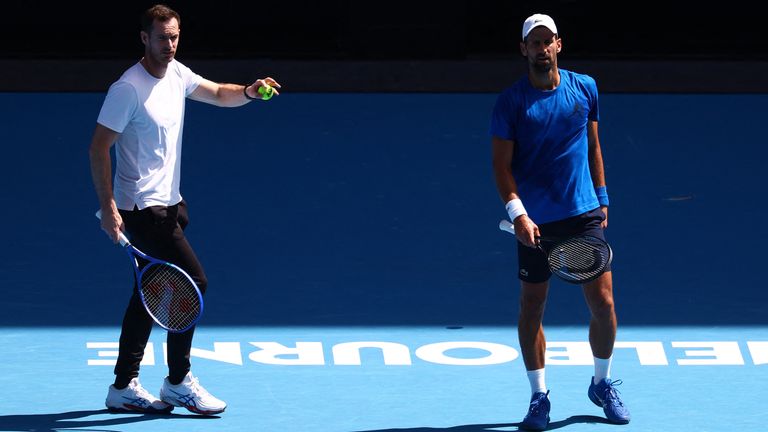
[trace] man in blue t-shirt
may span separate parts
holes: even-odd
[[[609,204],[598,132],[598,94],[595,80],[589,76],[558,68],[557,57],[563,46],[552,17],[535,13],[524,22],[520,49],[528,64],[528,74],[500,93],[494,108],[491,123],[494,174],[499,193],[513,222],[518,244],[518,276],[521,281],[521,307],[518,326],[519,341],[532,392],[529,410],[520,426],[525,429],[542,430],[548,426],[550,406],[544,372],[546,343],[542,323],[551,274],[545,255],[537,246],[537,237],[588,234],[604,239]],[[610,368],[617,327],[612,290],[612,275],[609,267],[599,278],[582,286],[591,315],[589,337],[595,364],[595,372],[588,390],[589,399],[603,409],[609,421],[622,424],[630,422],[630,415],[614,387],[621,382],[610,380]]]

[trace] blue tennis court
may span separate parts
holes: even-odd
[[[2,93],[0,103],[6,182],[0,269],[0,339],[1,431],[175,431],[244,430],[340,432],[515,431],[526,410],[530,393],[516,337],[517,293],[514,241],[496,228],[505,212],[493,185],[487,129],[495,94],[291,94],[288,88],[278,99],[237,109],[216,108],[193,102],[187,104],[182,191],[190,206],[191,223],[187,233],[209,274],[205,313],[194,338],[193,370],[206,388],[229,405],[219,417],[200,417],[179,409],[169,416],[110,414],[103,409],[132,272],[124,254],[106,239],[93,215],[97,205],[90,179],[87,150],[103,93]],[[579,290],[554,281],[547,308],[547,380],[552,406],[550,430],[697,431],[764,430],[767,424],[768,330],[766,285],[758,272],[767,254],[751,247],[765,238],[762,164],[768,154],[761,122],[767,95],[602,94],[600,133],[612,203],[607,236],[615,250],[614,285],[620,326],[611,374],[625,382],[618,388],[634,416],[629,426],[610,425],[585,395],[592,368],[587,339],[588,312]],[[162,332],[155,328],[142,366],[141,383],[156,394],[166,372]]]

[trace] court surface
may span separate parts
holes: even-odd
[[[529,390],[516,338],[517,288],[513,239],[495,227],[505,212],[493,185],[487,129],[495,94],[291,94],[287,87],[280,98],[236,109],[216,108],[193,102],[187,104],[182,191],[190,206],[189,236],[207,270],[209,282],[205,313],[194,338],[193,371],[208,390],[230,404],[218,417],[199,417],[178,409],[169,416],[108,414],[103,406],[132,271],[123,252],[106,240],[93,215],[97,205],[90,181],[87,147],[104,94],[0,93],[1,135],[7,181],[0,224],[4,229],[0,260],[1,431],[293,431],[340,432],[515,431],[527,408]],[[619,327],[612,374],[634,418],[628,426],[609,425],[585,394],[592,371],[586,335],[588,315],[578,288],[554,282],[545,319],[548,347],[547,382],[552,403],[550,430],[579,431],[758,431],[767,430],[768,294],[759,272],[767,254],[757,246],[766,234],[763,165],[768,153],[762,128],[766,95],[717,95],[603,94],[600,131],[611,202],[607,236],[617,254],[613,265]],[[155,329],[142,368],[141,383],[157,394],[165,372],[162,331]]]

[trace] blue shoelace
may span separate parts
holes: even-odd
[[[611,381],[606,387],[604,396],[604,400],[609,401],[619,406],[623,406],[623,403],[619,397],[619,391],[614,387],[620,385],[624,382],[620,379],[615,381]]]

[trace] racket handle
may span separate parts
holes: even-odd
[[[122,246],[126,246],[130,245],[130,243],[128,239],[121,230],[118,235],[119,237],[119,241]],[[95,216],[101,221],[101,217],[102,213],[100,209],[96,212]]]
[[[509,221],[505,219],[501,219],[499,223],[499,229],[508,232],[512,234],[515,234],[514,225]]]

